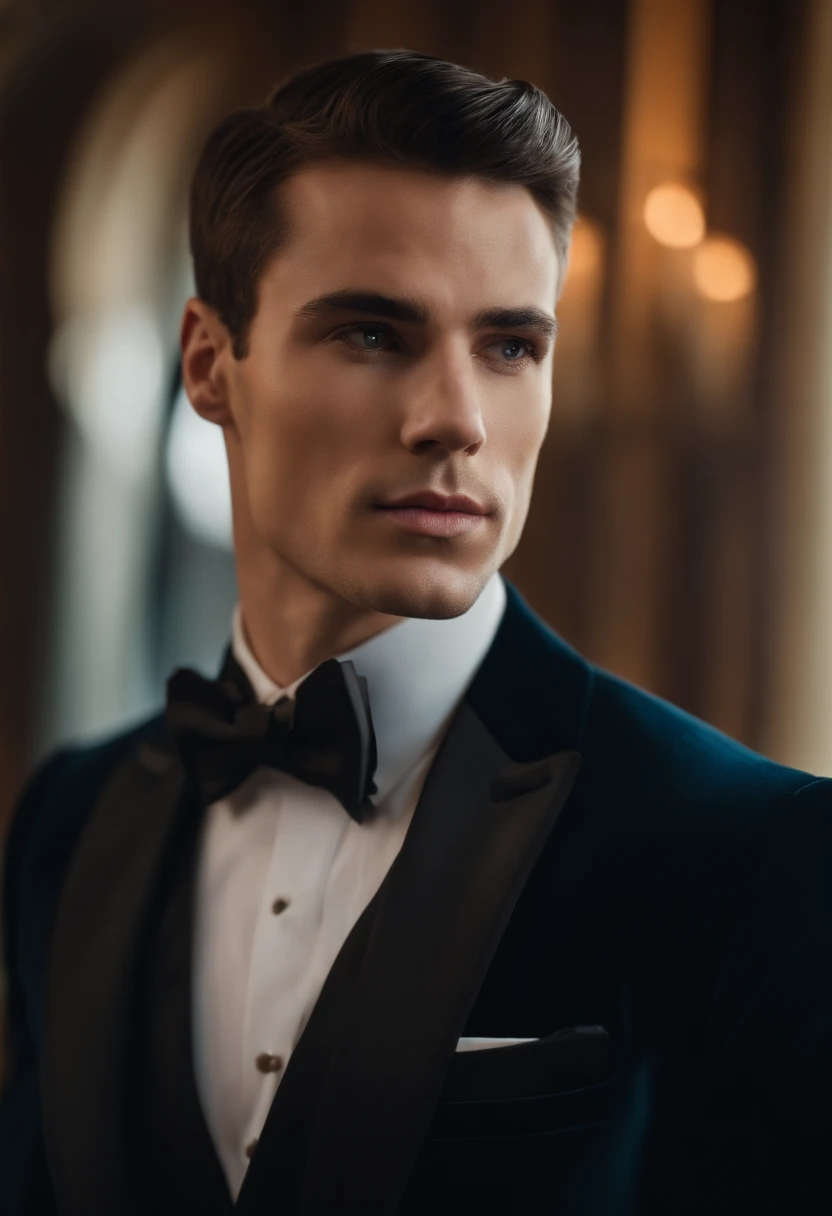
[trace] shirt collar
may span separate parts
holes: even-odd
[[[441,738],[466,690],[491,645],[507,603],[505,585],[499,572],[494,573],[469,611],[450,619],[408,618],[335,658],[352,661],[359,675],[366,677],[378,752],[375,801],[380,802]],[[283,695],[293,696],[309,671],[285,688],[276,684],[261,668],[248,643],[238,602],[232,617],[232,650],[260,702],[270,704]]]

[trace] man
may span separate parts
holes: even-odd
[[[217,679],[182,670],[170,678],[165,713],[96,747],[65,748],[38,770],[18,804],[7,849],[5,900],[11,1066],[0,1122],[3,1216],[129,1216],[147,1213],[335,1214],[829,1212],[831,783],[771,763],[677,710],[590,665],[551,632],[498,572],[520,539],[549,412],[556,301],[565,274],[578,178],[578,147],[564,119],[538,90],[406,51],[378,51],[315,66],[286,82],[264,106],[230,115],[209,138],[194,179],[190,225],[197,287],[182,320],[183,378],[194,409],[223,429],[231,476],[239,602]]]

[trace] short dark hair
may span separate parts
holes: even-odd
[[[288,217],[280,208],[277,187],[299,168],[325,160],[369,161],[418,168],[449,177],[470,176],[527,187],[549,218],[560,264],[559,291],[567,261],[575,214],[580,161],[578,142],[566,120],[542,91],[525,80],[493,80],[455,63],[403,49],[365,51],[309,66],[281,82],[262,105],[232,111],[210,133],[193,176],[190,201],[190,238],[197,294],[215,309],[233,336],[235,356],[246,354],[248,329],[256,311],[258,284],[266,264],[288,236]]]

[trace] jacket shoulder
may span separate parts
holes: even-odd
[[[52,920],[67,867],[91,810],[112,771],[126,754],[146,737],[156,735],[164,719],[160,714],[97,742],[64,746],[42,760],[24,786],[13,809],[4,851],[2,893],[4,944],[7,964],[29,958],[33,962],[47,949]]]
[[[51,753],[39,763],[23,787],[13,809],[6,840],[4,898],[17,887],[38,881],[38,872],[45,858],[51,856],[68,860],[68,853],[90,810],[110,774],[123,756],[144,739],[157,733],[162,723],[162,715],[155,716],[127,729],[89,744],[68,744]]]
[[[815,780],[811,774],[776,762],[736,740],[697,717],[609,672],[596,668],[592,701],[586,724],[585,755],[596,759],[596,768],[648,805],[719,805],[722,810],[769,804],[781,805]]]

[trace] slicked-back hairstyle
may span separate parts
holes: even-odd
[[[549,219],[559,259],[559,291],[567,262],[575,213],[580,161],[578,143],[565,119],[542,91],[524,80],[493,80],[460,65],[408,50],[393,49],[361,52],[307,67],[279,84],[263,104],[231,112],[209,135],[197,165],[191,187],[190,236],[197,294],[214,308],[231,333],[237,359],[246,355],[248,329],[256,311],[259,280],[266,264],[289,237],[289,218],[280,202],[278,186],[302,167],[325,161],[359,161],[413,167],[449,177],[469,176],[527,187]]]

